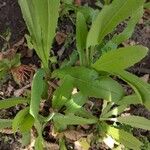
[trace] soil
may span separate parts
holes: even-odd
[[[8,30],[11,34],[10,40],[9,41],[10,45],[12,45],[17,42],[23,38],[25,33],[27,33],[26,27],[22,17],[21,11],[17,2],[19,0],[0,0],[0,35],[4,35]],[[56,55],[61,54],[57,60],[61,61],[67,58],[71,54],[75,47],[75,42],[74,36],[73,38],[75,32],[74,27],[74,25],[72,21],[66,17],[62,20],[59,20],[59,27],[58,32],[62,32],[66,35],[70,35],[67,33],[71,33],[69,39],[71,39],[71,43],[68,44],[64,50],[64,45],[62,44],[59,45],[56,41],[54,44],[54,54]],[[150,23],[149,21],[150,15],[150,11],[147,10],[145,13],[141,23],[136,26],[134,33],[132,37],[128,42],[131,44],[133,43],[140,44],[149,48],[150,50],[150,26],[149,28]],[[21,145],[19,141],[20,140],[20,136],[12,134],[6,134],[0,133],[0,150],[17,150],[21,149]],[[131,69],[132,72],[140,76],[144,75],[145,74],[150,74],[150,52],[149,55],[143,60],[132,68]],[[0,92],[1,90],[4,94],[5,95],[0,95],[1,98],[9,97],[13,94],[14,90],[19,89],[18,85],[13,82],[15,81],[11,81],[11,76],[9,82],[6,82],[4,86],[0,86]],[[132,105],[131,108],[131,114],[142,116],[146,117],[146,118],[150,119],[150,112],[140,105]],[[3,111],[0,111],[0,118],[13,118],[16,114],[23,106],[16,106],[18,107],[8,109]],[[38,66],[36,67],[40,66],[39,60],[36,54],[33,52],[32,58],[29,58],[24,56],[21,60],[23,64],[32,64]],[[144,130],[136,129],[133,132],[135,136],[139,137],[144,136],[150,141],[150,132]],[[1,38],[0,39],[0,48],[1,50],[3,46],[5,42],[6,41]],[[83,4],[88,2],[92,7],[93,5],[93,1],[91,0],[83,0]],[[93,145],[93,149],[98,149],[104,145],[102,143],[99,147],[99,145]],[[56,140],[51,137],[46,137],[47,141],[54,141]],[[13,90],[9,93],[8,92],[8,87],[12,87]],[[100,110],[99,108],[98,110],[96,110],[95,114],[101,111]],[[25,49],[26,47],[24,46],[19,48],[21,49]],[[46,133],[44,134],[47,136],[50,134]],[[102,106],[99,103],[98,106]],[[105,149],[105,146],[101,149]],[[60,51],[63,51],[62,54],[59,53],[62,53]]]

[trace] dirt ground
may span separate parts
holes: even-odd
[[[25,33],[27,33],[26,27],[24,22],[22,16],[20,9],[18,5],[17,0],[0,0],[0,35],[4,35],[4,34],[9,31],[11,35],[9,42],[11,46],[12,45],[17,42],[22,38],[23,38]],[[128,44],[132,45],[136,44],[140,44],[149,48],[150,50],[150,11],[146,9],[143,19],[141,19],[140,23],[136,26],[135,31],[131,39],[130,39],[124,44]],[[21,145],[20,144],[19,139],[20,141],[20,135],[16,134],[9,134],[0,133],[0,150],[19,150]],[[150,75],[150,51],[149,54],[146,58],[136,65],[134,67],[130,68],[130,72],[131,71],[139,76],[142,76],[146,74]],[[150,112],[146,110],[143,106],[138,105],[136,106],[132,105],[131,108],[131,113],[135,115],[143,116],[149,119],[150,119]],[[60,25],[59,30],[63,32],[70,32],[74,33],[74,25],[66,19],[66,21],[64,22],[59,21]],[[19,110],[22,106],[18,106],[17,108],[0,111],[0,117],[7,118],[11,118],[15,116],[15,115]],[[0,86],[0,90],[7,94],[3,96],[5,97],[9,97],[13,92],[12,90],[9,96],[7,92],[8,88],[7,87],[11,85],[15,91],[18,87],[13,81],[7,81],[6,85]],[[146,136],[150,142],[150,132],[136,129],[135,128],[134,133],[137,137]],[[37,65],[38,65],[38,59],[36,55],[33,55],[33,56],[32,60],[25,57],[22,58],[22,63],[27,64],[31,63]],[[65,58],[72,52],[71,48],[75,47],[75,43],[73,41],[65,51],[63,55],[60,59],[61,61]],[[6,42],[6,41],[1,38],[0,39],[0,48],[1,50]],[[55,49],[54,53],[60,49],[63,48],[55,43],[55,45],[54,43]],[[89,2],[90,5],[93,5],[92,1],[88,0],[84,1],[85,2]],[[68,21],[67,25],[64,24]]]

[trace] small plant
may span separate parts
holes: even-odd
[[[86,18],[80,9],[77,13],[76,22],[76,45],[78,53],[80,65],[76,66],[72,65],[73,66],[68,65],[56,70],[52,71],[50,61],[52,56],[51,49],[57,24],[60,1],[58,0],[18,0],[30,34],[28,40],[35,50],[42,62],[42,66],[35,74],[32,82],[31,97],[23,98],[13,98],[0,101],[0,109],[5,109],[21,103],[27,103],[27,107],[20,111],[13,120],[0,119],[0,128],[12,127],[13,131],[22,133],[25,143],[28,144],[31,130],[33,126],[36,128],[37,134],[35,142],[35,149],[40,150],[46,147],[42,134],[45,126],[50,123],[54,126],[54,130],[59,133],[62,132],[60,139],[60,149],[67,149],[63,137],[63,131],[67,129],[68,126],[75,125],[95,124],[97,133],[96,133],[99,138],[110,137],[116,141],[115,143],[119,148],[121,144],[130,149],[140,150],[140,148],[143,144],[130,133],[120,128],[118,124],[124,124],[132,127],[141,128],[146,130],[150,130],[150,121],[145,118],[137,116],[122,116],[121,113],[132,104],[143,104],[148,109],[150,109],[150,85],[146,83],[136,76],[130,73],[125,70],[139,61],[146,56],[148,49],[142,46],[130,46],[119,48],[119,44],[126,40],[131,36],[136,24],[143,14],[143,10],[144,0],[115,0],[110,4],[103,7],[103,8],[94,19],[89,30],[86,22]],[[97,117],[83,107],[87,102],[90,96],[103,101],[103,106],[102,113]],[[50,115],[47,118],[39,114],[40,104],[43,99],[51,102],[52,103]],[[115,29],[118,24],[128,18],[127,26],[123,32],[119,34],[115,34],[110,40],[106,42],[106,36],[115,30]],[[117,81],[113,80],[112,76],[116,76],[124,81],[132,87],[135,92],[134,94],[126,96],[123,88]],[[53,79],[59,79],[58,87],[53,83]],[[55,92],[48,93],[49,88],[55,89]],[[99,58],[95,57],[97,53],[101,56]],[[111,125],[106,122],[111,121]],[[51,97],[47,95],[52,94]],[[76,92],[72,92],[76,89]]]

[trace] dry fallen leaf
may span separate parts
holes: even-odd
[[[79,140],[80,138],[85,136],[86,134],[83,133],[78,131],[72,130],[67,130],[69,131],[65,131],[64,134],[66,138],[70,140],[75,141]]]
[[[80,139],[74,143],[75,145],[75,149],[80,150],[89,150],[90,146],[90,145],[87,140],[86,138],[82,138]]]
[[[67,35],[65,33],[61,32],[57,32],[56,35],[56,40],[58,44],[59,45],[63,44],[65,42]]]

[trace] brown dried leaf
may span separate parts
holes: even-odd
[[[59,45],[63,44],[65,42],[67,35],[65,33],[61,32],[57,32],[56,35],[56,40],[58,44]]]
[[[78,140],[82,137],[86,136],[86,134],[78,131],[72,130],[67,130],[69,131],[65,131],[64,134],[66,138],[73,141],[77,141]]]

